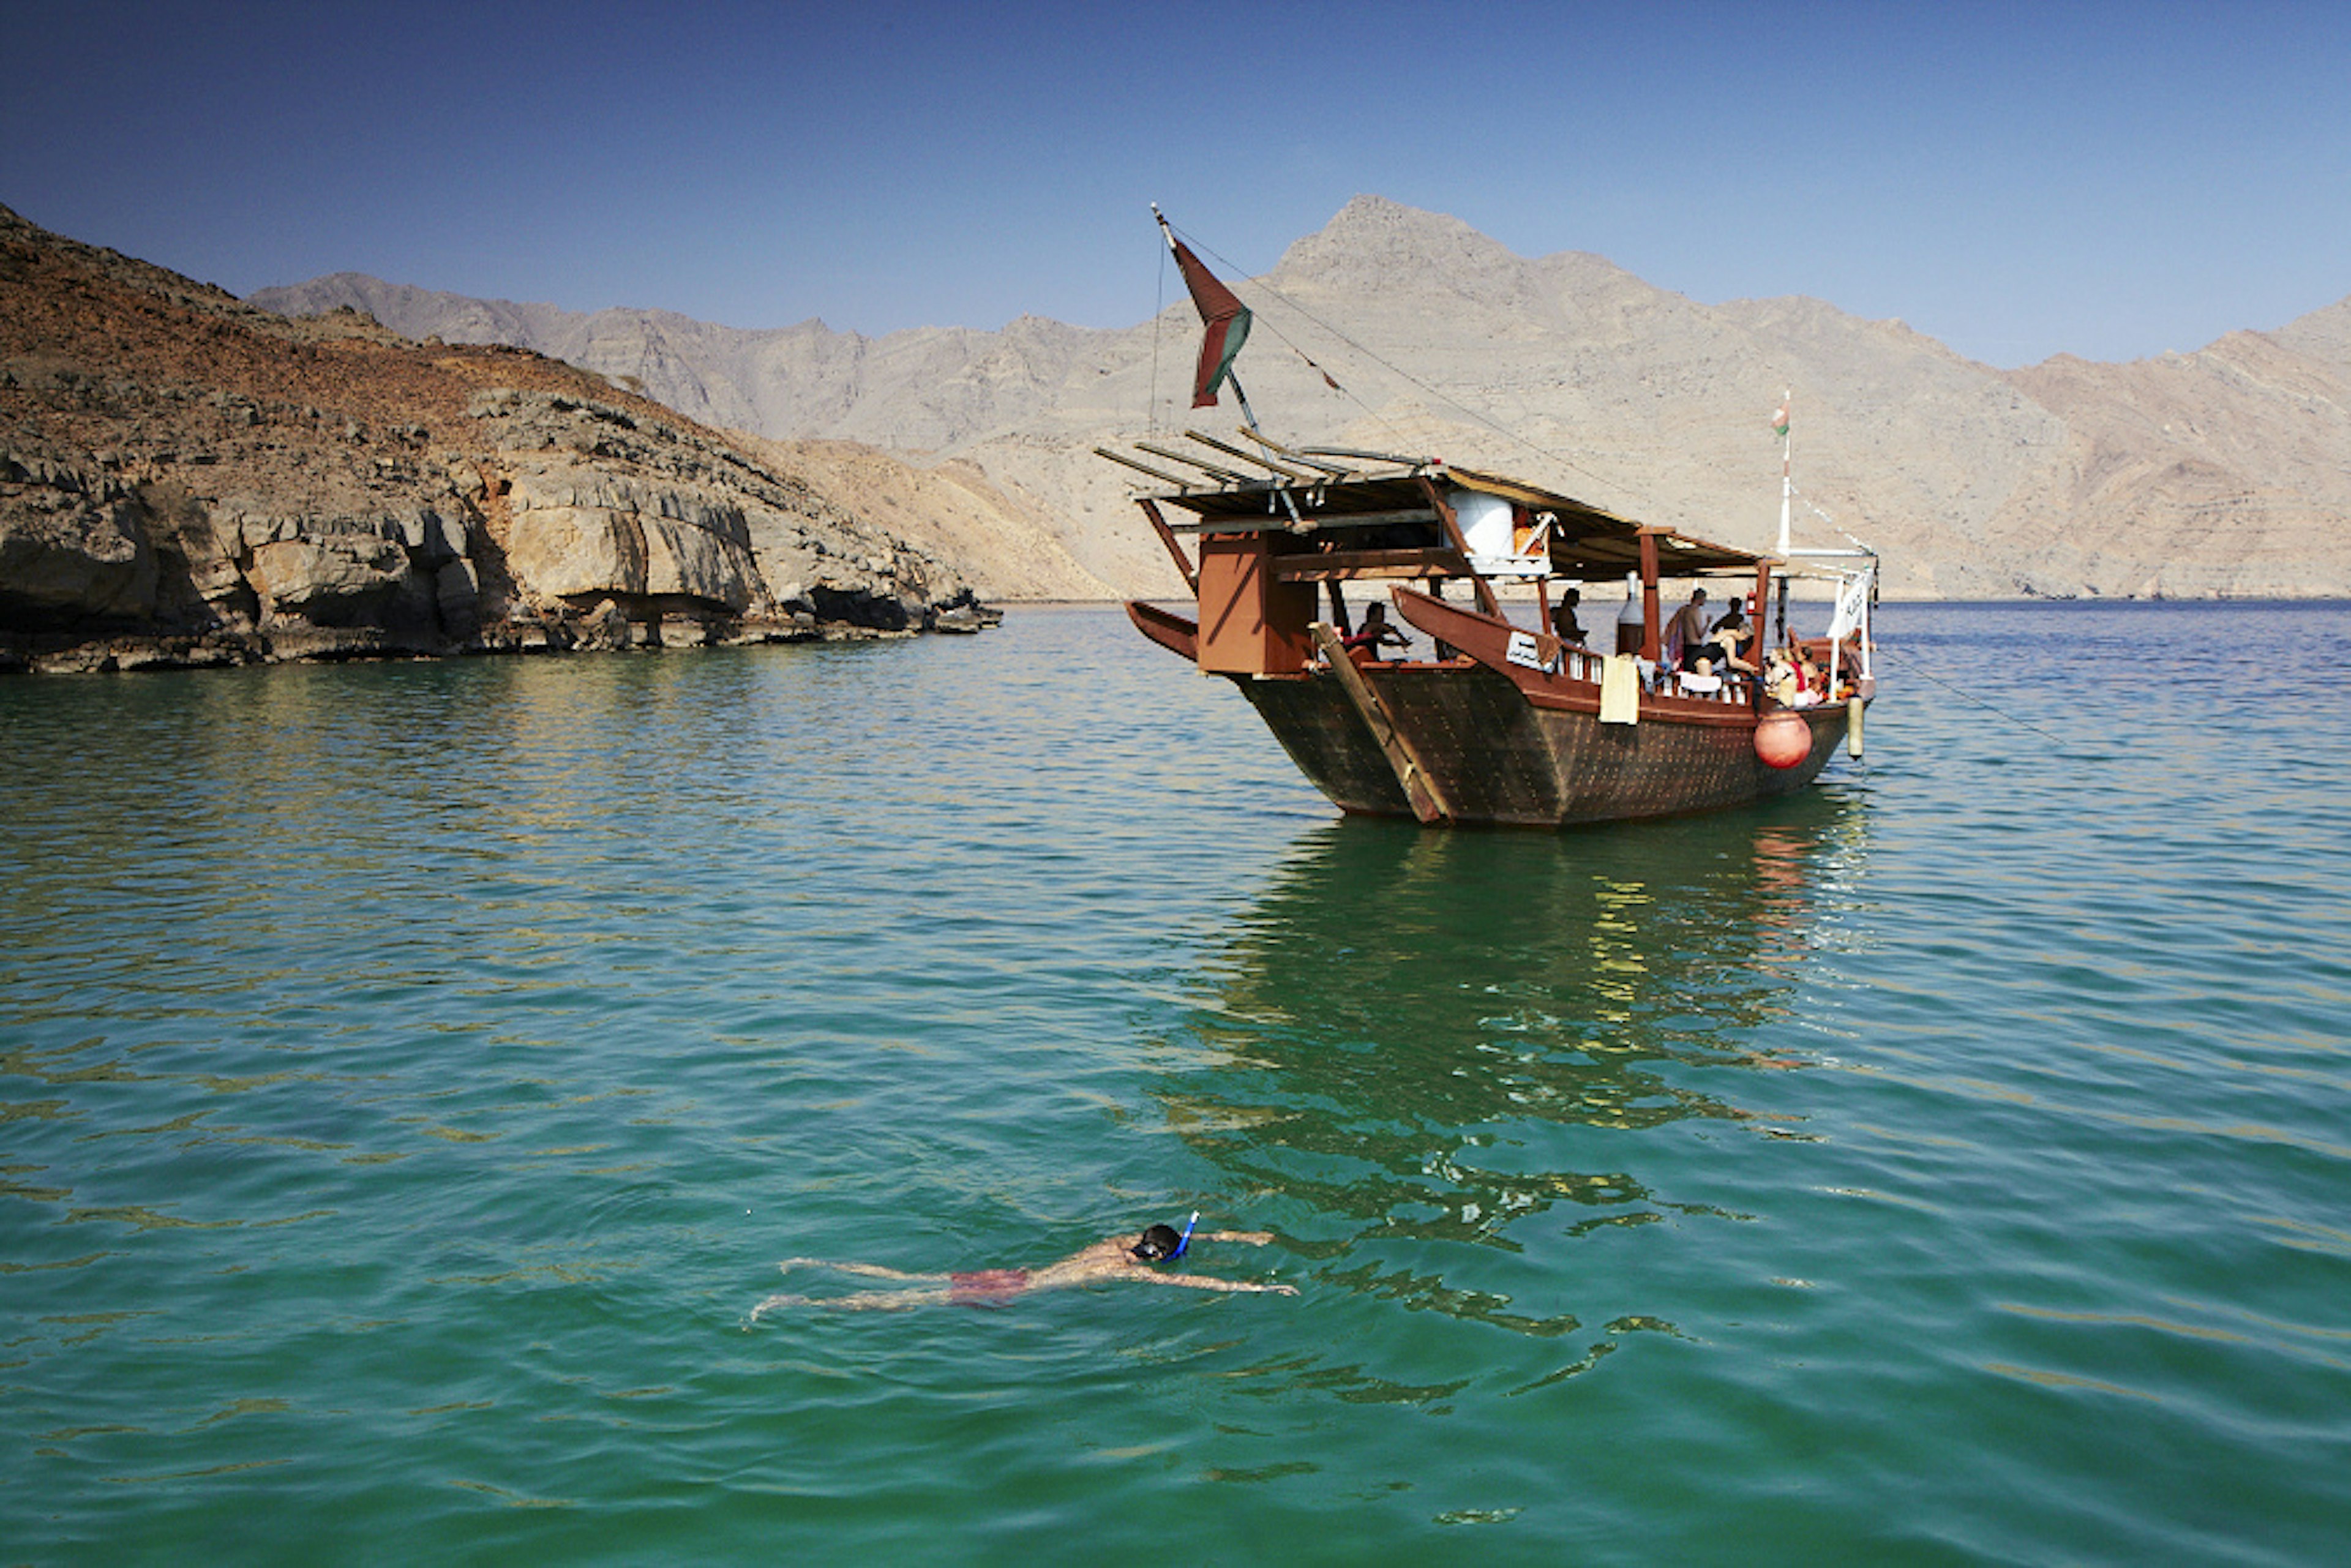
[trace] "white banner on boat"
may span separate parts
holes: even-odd
[[[1840,639],[1865,623],[1875,572],[1865,570],[1849,576],[1838,596],[1834,613],[1828,634],[1831,639]]]

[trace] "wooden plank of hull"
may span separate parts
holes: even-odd
[[[1304,777],[1348,814],[1415,818],[1415,810],[1388,759],[1328,671],[1290,677],[1235,678],[1235,682]]]
[[[1460,821],[1530,826],[1552,826],[1696,812],[1742,804],[1801,789],[1824,768],[1844,729],[1844,714],[1833,706],[1805,711],[1813,743],[1803,763],[1784,771],[1767,767],[1754,753],[1751,725],[1679,721],[1660,714],[1646,715],[1637,726],[1602,725],[1593,711],[1533,706],[1504,678],[1482,668],[1431,672],[1432,679],[1399,682],[1385,702],[1399,728],[1410,736]],[[1450,746],[1426,737],[1435,729],[1445,733]]]
[[[1787,770],[1769,768],[1753,753],[1751,723],[1683,723],[1648,714],[1638,726],[1602,726],[1593,712],[1534,706],[1505,678],[1480,666],[1374,664],[1361,670],[1459,824],[1546,827],[1679,814],[1730,807],[1792,792],[1819,776],[1844,734],[1846,716],[1841,705],[1801,710],[1813,740],[1804,762]],[[1344,812],[1408,818],[1414,813],[1393,768],[1327,670],[1302,676],[1236,681],[1302,773]]]

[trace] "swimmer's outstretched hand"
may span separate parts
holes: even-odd
[[[1273,1233],[1261,1231],[1217,1231],[1205,1234],[1202,1239],[1212,1241],[1233,1242],[1257,1246],[1270,1245],[1274,1239]]]

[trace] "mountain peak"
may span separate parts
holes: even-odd
[[[1384,271],[1401,264],[1415,269],[1491,271],[1523,265],[1522,259],[1454,216],[1408,206],[1377,194],[1360,194],[1352,199],[1322,230],[1293,244],[1282,257],[1276,271],[1314,277]]]
[[[1367,298],[1428,294],[1470,298],[1499,305],[1520,302],[1533,285],[1534,265],[1455,217],[1408,206],[1375,194],[1355,196],[1321,231],[1290,246],[1272,274],[1281,287],[1330,294],[1355,294]]]

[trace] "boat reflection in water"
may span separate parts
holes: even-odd
[[[1287,1241],[1320,1262],[1318,1281],[1538,1336],[1574,1332],[1578,1319],[1533,1303],[1561,1290],[1543,1259],[1562,1237],[1681,1217],[1740,1218],[1674,1195],[1697,1181],[1688,1166],[1689,1124],[1718,1121],[1743,1136],[1805,1136],[1790,1116],[1755,1114],[1735,1103],[1743,1070],[1802,1068],[1819,1059],[1788,1045],[1790,1010],[1820,944],[1839,939],[1815,917],[1823,896],[1858,875],[1861,808],[1837,794],[1807,793],[1745,812],[1569,834],[1424,833],[1408,825],[1343,820],[1307,834],[1204,979],[1196,1031],[1217,1065],[1165,1085],[1165,1113],[1195,1150],[1227,1173],[1228,1200],[1281,1226]],[[1438,1269],[1508,1290],[1449,1286]]]

